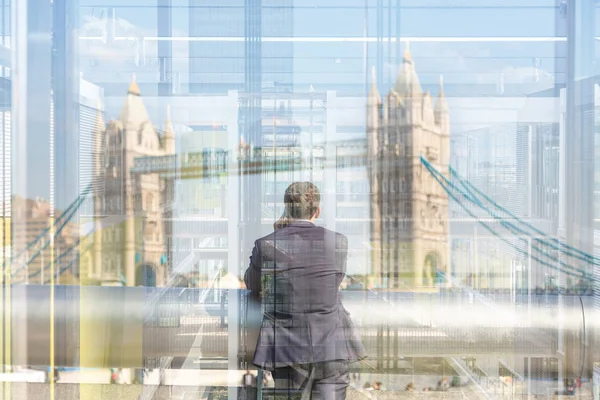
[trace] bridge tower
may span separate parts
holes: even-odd
[[[449,272],[448,227],[448,195],[422,165],[420,157],[424,157],[442,173],[448,174],[450,138],[449,111],[441,80],[438,98],[434,108],[431,94],[422,90],[409,49],[407,49],[394,86],[387,96],[385,104],[379,95],[374,76],[367,102],[367,166],[371,190],[371,272],[376,278],[377,283],[389,288],[426,288],[435,286],[436,274]]]
[[[140,284],[140,271],[148,271],[151,266],[156,285],[162,285],[165,277],[164,265],[165,257],[166,229],[162,207],[166,200],[169,183],[155,173],[133,175],[130,171],[135,158],[147,156],[155,157],[175,154],[175,141],[174,132],[170,119],[170,112],[167,108],[167,121],[164,133],[160,135],[151,122],[142,100],[139,88],[134,76],[118,118],[109,122],[103,137],[104,157],[96,157],[96,175],[104,177],[104,186],[99,196],[95,196],[96,212],[106,217],[112,217],[117,222],[101,229],[102,233],[95,247],[95,263],[101,263],[93,269],[98,272],[100,281],[105,285],[125,283],[129,286]]]

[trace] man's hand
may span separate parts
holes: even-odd
[[[250,260],[249,266],[245,273],[244,278],[244,282],[247,288],[251,291],[257,294],[260,294],[262,287],[261,283],[260,256],[258,246],[258,242],[255,242],[254,246]]]

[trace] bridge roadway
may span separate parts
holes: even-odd
[[[300,147],[281,148],[278,152],[293,155],[278,157],[276,164],[269,148],[254,150],[256,157],[242,161],[237,161],[236,156],[227,151],[219,149],[156,157],[140,157],[135,159],[131,172],[135,174],[144,174],[155,173],[166,179],[201,179],[215,177],[234,177],[245,174],[284,173],[291,170],[296,171],[306,170],[309,166],[307,159],[298,156],[304,150]],[[546,239],[556,231],[553,221],[541,219],[508,219],[492,218],[480,210],[476,218],[449,218],[450,228],[453,238],[471,238],[475,236],[482,238],[496,238],[496,236],[480,225],[483,223],[505,239],[521,238],[526,240],[537,237]],[[182,215],[178,206],[174,204],[175,215],[180,214],[172,219],[178,238],[196,238],[200,235],[226,235],[228,231],[228,219],[214,216],[194,214]],[[331,160],[318,157],[315,165],[324,170],[334,169],[337,173],[344,172],[351,174],[366,169],[366,143],[361,142],[348,145],[344,143],[330,143],[325,146],[334,149],[340,147],[347,149],[349,153]],[[369,223],[369,218],[336,218],[336,230],[348,235],[362,235]],[[545,234],[520,235],[501,226],[501,222],[508,222],[522,227],[523,222],[529,224]],[[346,202],[343,207],[365,208],[369,201],[369,197],[361,194],[362,201]],[[216,249],[205,249],[203,258],[210,258],[216,256],[227,257]],[[267,218],[263,214],[263,225],[270,228],[277,217]],[[265,199],[269,204],[280,201],[279,197],[267,193]]]
[[[221,150],[196,152],[156,157],[140,157],[135,159],[131,172],[135,174],[144,174],[155,173],[166,179],[201,179],[215,177],[234,177],[238,175],[252,174],[277,173],[307,170],[311,164],[307,158],[299,158],[297,155],[302,153],[303,148],[297,147],[281,148],[281,153],[290,153],[292,157],[278,157],[276,161],[271,154],[271,149],[256,149],[255,154],[260,155],[255,158],[239,162],[226,151]],[[318,157],[318,169],[333,169],[338,173],[342,172],[353,173],[367,167],[366,144],[362,143],[349,147],[336,143],[326,145],[333,148],[344,147],[355,150],[354,153],[338,157],[334,160],[324,160]],[[452,236],[473,236],[476,224],[484,222],[492,229],[501,233],[504,238],[513,237],[531,238],[536,235],[519,236],[501,227],[499,219],[486,215],[481,218],[450,218]],[[194,220],[206,222],[206,227],[196,223],[192,231],[184,228],[181,235],[197,235],[199,229],[208,233],[226,234],[227,230],[227,219],[203,216],[198,219],[193,215],[182,216],[180,219],[190,221]],[[338,230],[347,234],[362,233],[368,220],[364,218],[337,218]],[[555,231],[552,221],[539,219],[521,219],[517,222],[512,218],[505,221],[519,225],[526,222],[548,235]],[[350,206],[361,207],[370,201],[366,195],[363,201],[349,203]],[[492,236],[486,229],[479,227],[478,236]],[[274,202],[278,199],[267,194],[267,198]],[[272,224],[273,219],[269,219],[266,224]],[[378,160],[368,160],[372,163]]]
[[[344,303],[361,333],[372,363],[383,371],[401,368],[397,361],[402,357],[505,355],[544,357],[556,357],[558,334],[556,323],[559,313],[555,302],[549,302],[547,296],[534,296],[530,309],[527,305],[518,307],[507,300],[493,299],[485,302],[467,293],[390,293],[386,295],[360,291],[343,291]],[[89,367],[140,367],[140,354],[147,358],[172,357],[183,366],[196,369],[200,363],[227,359],[229,346],[227,301],[198,304],[200,290],[117,287],[86,287],[81,289],[94,306],[90,315],[81,316],[95,327],[85,342],[94,344],[98,356]],[[34,285],[14,285],[12,291],[13,325],[27,323],[26,347],[23,341],[13,341],[13,365],[49,365],[50,287]],[[78,351],[83,339],[79,337],[79,303],[80,287],[56,286],[55,323],[57,366],[79,366]],[[260,320],[260,304],[254,300],[248,301],[247,290],[229,290],[227,297],[239,296],[241,307],[237,314],[240,325],[240,360],[251,358]],[[563,316],[565,329],[580,332],[582,313],[578,297],[564,297],[565,305]],[[587,319],[587,338],[593,338],[592,332],[597,332],[600,324],[599,310],[593,310],[591,297],[582,297]],[[158,289],[163,295],[150,314],[144,315],[144,306]]]

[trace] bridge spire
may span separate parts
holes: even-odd
[[[439,91],[435,109],[435,117],[438,124],[443,122],[447,115],[449,111],[447,101],[444,90],[443,75],[440,75],[439,82]]]
[[[404,54],[404,61],[407,62],[412,62],[412,56],[410,50],[410,42],[411,41],[407,40]]]
[[[246,142],[243,135],[240,136],[240,141],[238,147],[238,159],[242,160],[247,158],[249,154],[249,150],[250,148],[249,144]]]
[[[382,102],[377,88],[375,67],[372,67],[371,74],[371,88],[367,100],[367,138],[369,145],[369,156],[374,156],[378,151],[378,139],[380,130],[381,118],[380,111],[382,106]]]
[[[132,81],[130,84],[129,88],[128,93],[131,94],[138,96],[140,96],[140,90],[138,85],[136,81],[136,75],[135,72],[132,76]]]
[[[376,72],[375,66],[372,66],[371,71],[371,89],[369,93],[369,101],[375,101],[377,105],[381,103],[381,98],[377,89]]]
[[[102,103],[100,99],[98,99],[97,104],[97,112],[96,119],[93,131],[94,149],[94,174],[97,176],[101,175],[104,166],[102,164],[102,156],[104,152],[105,146],[104,140],[104,136],[106,128],[106,124],[104,119],[102,107]]]
[[[103,132],[105,128],[105,122],[103,114],[103,110],[102,103],[100,99],[98,99],[97,102],[96,107],[96,111],[97,111],[96,115],[95,128],[94,126],[95,132],[99,131]]]

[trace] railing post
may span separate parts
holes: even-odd
[[[262,400],[262,392],[263,386],[264,372],[262,369],[258,369],[257,378],[257,400]]]
[[[221,311],[220,316],[221,314],[221,319],[220,323],[222,328],[225,327],[225,307],[227,299],[226,292],[222,289],[220,289],[220,299]]]
[[[231,400],[237,400],[238,388],[234,383],[238,377],[237,374],[239,367],[239,337],[240,331],[239,320],[240,300],[239,302],[240,289],[228,289],[228,319],[227,323],[228,331],[228,398]]]

